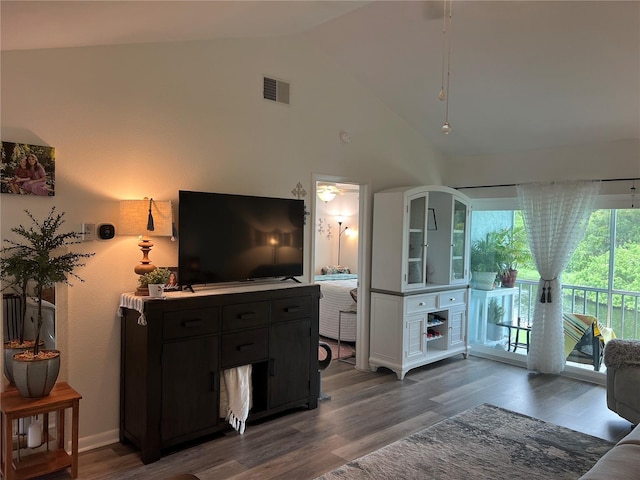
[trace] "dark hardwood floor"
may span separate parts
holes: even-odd
[[[606,388],[561,376],[537,375],[521,368],[471,356],[467,359],[458,356],[409,372],[402,382],[390,371],[382,369],[375,373],[358,371],[348,364],[335,361],[323,372],[322,389],[332,399],[323,401],[316,410],[302,410],[248,426],[243,436],[230,431],[223,435],[190,448],[171,453],[133,474],[127,471],[142,465],[137,452],[128,446],[116,444],[80,454],[79,470],[81,479],[123,479],[134,478],[165,479],[177,473],[195,473],[201,480],[244,479],[310,479],[401,438],[482,403],[488,403],[612,441],[617,441],[629,432],[631,424],[606,408]],[[48,479],[69,479],[68,472],[42,477]]]

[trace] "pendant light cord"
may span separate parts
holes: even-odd
[[[450,75],[451,53],[452,48],[451,44],[452,10],[453,0],[443,0],[442,54],[442,65],[441,88],[438,99],[445,102],[445,121],[442,127],[443,134],[449,134],[452,128],[448,121],[449,105]],[[446,84],[445,81],[445,71],[446,73]]]
[[[443,14],[442,37],[442,56],[441,63],[442,61],[441,70],[441,89],[439,93],[439,98],[442,102],[446,99],[445,84],[445,80],[446,62],[445,64],[447,46],[446,27],[446,23],[447,17],[446,13],[447,7],[447,0],[443,0]]]
[[[452,12],[453,0],[448,0],[449,7],[448,24],[448,32],[447,39],[448,47],[447,70],[446,96],[445,121],[448,125],[449,100],[450,84],[450,76],[451,54],[451,41],[452,19]]]

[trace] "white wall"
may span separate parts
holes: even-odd
[[[629,139],[612,142],[509,153],[490,156],[475,156],[452,158],[447,161],[444,183],[454,187],[513,184],[531,182],[555,181],[587,179],[596,180],[640,177],[640,139]],[[474,189],[462,189],[463,193],[473,198],[516,197],[515,188],[504,188]],[[629,195],[632,181],[602,183],[601,190],[602,195]]]
[[[347,192],[337,196],[329,202],[317,201],[316,213],[318,218],[315,227],[315,274],[321,274],[321,267],[338,265],[338,236],[339,228],[337,217],[343,217],[342,229],[343,233],[340,240],[340,265],[350,267],[351,273],[358,273],[358,233],[359,216],[358,207],[359,197],[357,192]],[[322,232],[319,231],[319,219],[322,219]],[[350,227],[345,231],[345,227]]]
[[[2,239],[7,237],[10,228],[26,221],[24,207],[41,217],[54,205],[67,214],[69,229],[76,229],[81,222],[118,223],[118,199],[150,197],[177,202],[178,189],[289,197],[298,182],[310,193],[313,172],[370,179],[374,191],[392,186],[440,183],[439,165],[443,162],[421,136],[319,53],[292,39],[253,40],[246,40],[3,52],[1,60],[1,140],[54,146],[56,150],[56,196],[51,198],[2,195],[1,201]],[[119,319],[115,316],[121,292],[133,290],[137,280],[132,268],[141,258],[135,237],[117,237],[113,240],[84,243],[77,250],[98,253],[78,273],[87,281],[62,290],[58,315],[59,343],[63,353],[62,377],[82,394],[80,426],[82,449],[116,441],[119,410]],[[291,82],[291,103],[290,107],[262,100],[262,78],[264,74]],[[159,238],[150,256],[155,265],[176,265],[178,244]],[[306,230],[305,273],[309,278],[310,234]],[[340,130],[349,131],[354,141],[346,145],[339,140]]]

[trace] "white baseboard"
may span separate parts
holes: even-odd
[[[474,345],[474,349],[469,353],[472,355],[521,367],[527,368],[526,355],[518,355],[498,349],[487,348],[482,346],[478,346]],[[600,385],[606,385],[606,368],[603,363],[600,372],[594,371],[592,366],[582,366],[567,364],[564,371],[560,375]]]
[[[110,431],[100,433],[100,434],[84,437],[79,438],[79,442],[78,448],[79,452],[91,450],[108,445],[119,442],[119,429],[115,429]]]

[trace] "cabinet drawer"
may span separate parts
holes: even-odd
[[[167,312],[163,316],[163,339],[173,339],[212,334],[218,332],[218,327],[219,307],[206,308]]]
[[[269,321],[269,302],[253,302],[251,303],[246,303],[223,306],[222,317],[222,330],[226,331],[268,325]]]
[[[412,296],[407,298],[406,302],[407,314],[418,312],[430,310],[436,308],[436,302],[437,294],[425,294],[423,295],[418,295]]]
[[[221,346],[221,351],[222,367],[224,368],[243,365],[266,360],[268,357],[268,348],[269,334],[268,327],[240,332],[227,334],[222,335]]]
[[[452,290],[454,291],[443,292],[438,294],[438,307],[441,308],[457,305],[464,304],[465,302],[465,290]]]
[[[272,303],[272,320],[276,322],[303,318],[307,318],[311,316],[311,296],[302,296],[300,297],[296,297],[274,300]]]

